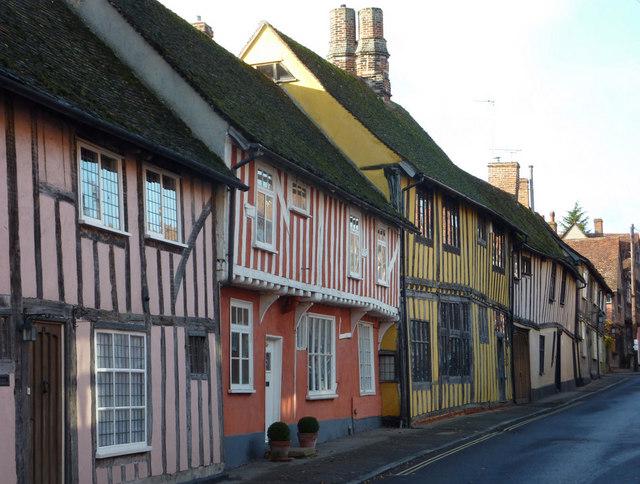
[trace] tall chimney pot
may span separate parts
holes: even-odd
[[[557,233],[558,226],[555,220],[555,213],[553,210],[550,214],[550,218],[549,225],[554,232]]]
[[[595,218],[594,221],[594,231],[595,235],[602,235],[603,233],[603,219],[601,218]]]
[[[330,40],[328,57],[327,58],[329,62],[354,75],[356,74],[356,27],[355,10],[351,8],[347,8],[344,3],[338,8],[332,9],[330,13]]]
[[[208,24],[206,22],[202,21],[202,18],[199,14],[197,17],[197,21],[193,23],[192,24],[193,27],[202,32],[210,38],[213,39],[214,37],[214,33],[212,27]]]
[[[379,97],[386,101],[390,101],[391,93],[389,74],[389,65],[388,61],[389,55],[383,31],[383,14],[382,9],[370,7],[359,10],[358,15],[358,40],[356,52],[356,74],[365,80]]]

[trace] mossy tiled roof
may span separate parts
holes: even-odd
[[[297,107],[289,97],[276,84],[232,54],[155,0],[108,0],[120,13],[207,102],[236,129],[251,141],[258,143],[295,165],[351,195],[395,219],[400,217],[382,194],[368,180],[324,135]]]
[[[532,249],[545,255],[560,259],[565,259],[565,254],[560,243],[540,216],[522,206],[511,196],[486,182],[466,172],[453,163],[446,154],[402,106],[395,103],[385,103],[360,79],[333,65],[312,51],[282,33],[277,32],[298,58],[316,77],[328,92],[337,100],[375,136],[402,159],[411,163],[417,170],[428,178],[467,198],[472,202],[497,214],[507,223],[516,228],[527,236],[527,245]]]
[[[219,158],[191,133],[190,129],[182,122],[152,93],[148,90],[105,44],[101,42],[61,0],[1,0],[0,5],[0,75],[29,91],[45,97],[61,109],[83,114],[83,119],[89,119],[101,126],[107,125],[130,135],[148,148],[156,147],[162,150],[162,154],[181,162],[202,166],[206,172],[228,182],[239,184],[235,177]]]

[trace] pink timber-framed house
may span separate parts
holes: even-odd
[[[266,426],[279,419],[294,427],[300,416],[315,415],[321,422],[320,441],[380,425],[381,399],[378,383],[378,349],[381,336],[399,317],[400,228],[409,225],[359,171],[294,104],[289,97],[269,79],[216,44],[210,37],[211,30],[200,24],[201,32],[155,1],[131,2],[116,0],[77,3],[76,10],[93,28],[215,152],[223,141],[222,158],[249,191],[230,190],[219,202],[225,206],[218,214],[218,277],[221,283],[220,304],[222,381],[220,391],[224,409],[224,463],[230,467],[264,455]],[[176,77],[176,89],[168,90],[152,74],[161,71],[165,79]],[[149,66],[139,64],[136,49],[152,49],[144,57]],[[118,25],[118,35],[113,34],[113,25]],[[135,35],[125,42],[130,30]]]
[[[222,472],[222,419],[219,317],[215,263],[217,256],[216,214],[219,195],[229,187],[245,188],[217,155],[198,139],[62,1],[8,0],[0,3],[0,294],[0,478],[3,483],[58,482],[101,483],[198,478]]]

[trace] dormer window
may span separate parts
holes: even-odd
[[[260,72],[272,80],[277,83],[284,82],[290,82],[296,80],[294,76],[285,68],[281,62],[272,62],[274,63],[261,64],[254,67]]]

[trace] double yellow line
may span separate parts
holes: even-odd
[[[470,447],[494,437],[501,432],[492,432],[472,441],[466,443],[455,448],[433,457],[419,463],[396,474],[398,476],[404,476],[409,475],[431,464]]]
[[[430,458],[420,462],[413,466],[397,473],[396,476],[406,476],[414,473],[436,462],[459,452],[463,450],[495,437],[505,432],[509,432],[533,422],[563,411],[567,409],[578,405],[583,402],[579,401],[564,405],[554,410],[535,416],[505,428],[498,431],[492,432],[483,436]]]

